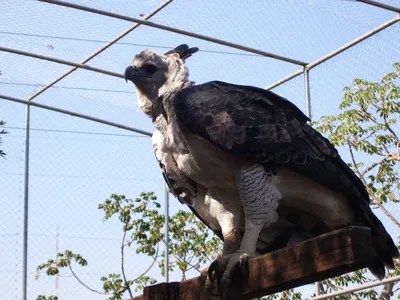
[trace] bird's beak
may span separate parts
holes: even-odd
[[[126,83],[129,80],[133,82],[134,79],[136,79],[140,78],[140,73],[139,69],[135,66],[129,65],[125,70],[125,77]]]

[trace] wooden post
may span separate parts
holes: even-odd
[[[250,299],[267,295],[340,275],[370,266],[375,253],[372,243],[370,229],[363,227],[349,227],[331,232],[292,246],[254,258],[249,261],[249,275],[247,279],[240,278],[231,285],[236,288],[230,293],[235,295],[236,299]],[[180,282],[163,283],[145,287],[143,295],[130,299],[135,300],[203,300],[219,299],[215,297],[210,297],[204,289],[204,279],[200,276],[186,281]]]

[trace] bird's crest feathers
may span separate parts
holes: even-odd
[[[191,48],[186,44],[182,44],[162,54],[149,50],[144,50],[135,56],[131,64],[125,71],[125,79],[133,82],[137,89],[138,103],[143,112],[155,119],[162,111],[162,107],[161,102],[172,97],[180,90],[195,83],[188,80],[189,72],[185,64],[186,59],[199,50],[196,46]]]

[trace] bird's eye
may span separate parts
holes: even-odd
[[[144,70],[149,74],[153,74],[157,71],[157,67],[155,65],[151,64],[146,64],[144,65],[143,66]]]

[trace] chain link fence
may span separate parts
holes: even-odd
[[[189,3],[178,1],[71,1],[67,2],[136,18],[143,18],[154,11],[153,22],[276,54],[309,64],[382,25],[391,22],[386,28],[319,64],[314,65],[309,71],[310,107],[306,101],[305,77],[302,66],[221,44],[142,25],[132,29],[132,22],[48,3],[18,0],[2,2],[2,19],[0,25],[0,119],[6,122],[2,148],[7,154],[5,159],[0,158],[1,189],[0,295],[6,299],[35,299],[38,294],[58,295],[59,299],[107,299],[105,295],[95,294],[77,282],[69,270],[65,269],[55,278],[42,273],[35,280],[37,266],[67,249],[82,254],[88,261],[88,267],[75,269],[79,278],[93,289],[101,290],[101,276],[120,272],[121,224],[117,221],[102,222],[103,214],[96,207],[113,193],[135,198],[141,192],[154,191],[162,204],[165,196],[164,182],[152,153],[150,137],[144,133],[154,131],[151,122],[138,108],[134,88],[119,78],[78,68],[63,78],[63,74],[71,70],[71,66],[28,57],[32,53],[78,63],[99,52],[88,62],[90,66],[121,74],[135,54],[147,48],[163,52],[182,43],[200,47],[200,51],[186,62],[192,79],[198,83],[214,80],[272,88],[277,93],[289,99],[305,112],[310,108],[312,120],[337,113],[344,89],[357,77],[376,81],[392,69],[393,63],[400,61],[400,25],[398,12],[355,1],[334,0],[300,1],[231,1],[227,2],[194,0]],[[127,277],[133,278],[141,274],[149,265],[149,259],[136,254],[133,247],[126,254]],[[395,240],[400,231],[380,210],[376,209],[377,214]],[[31,101],[29,126],[27,122],[27,103],[10,101],[7,96]],[[308,285],[300,289],[307,298],[315,293],[315,285]],[[160,282],[164,280],[156,265],[148,273]],[[171,198],[171,213],[185,207]],[[394,217],[400,218],[400,211],[396,205],[387,205]],[[24,265],[24,233],[27,233],[27,261]],[[278,80],[296,72],[296,76],[277,85]],[[398,0],[379,2],[399,8]],[[24,232],[24,209],[28,214],[27,232]],[[170,280],[179,280],[179,274],[170,274]],[[49,106],[55,110],[32,106],[36,104]],[[25,151],[29,131],[29,154]],[[348,161],[348,154],[341,149],[342,156]],[[9,48],[25,53],[10,53]],[[115,42],[115,38],[131,30]],[[25,270],[27,281],[24,285]]]

